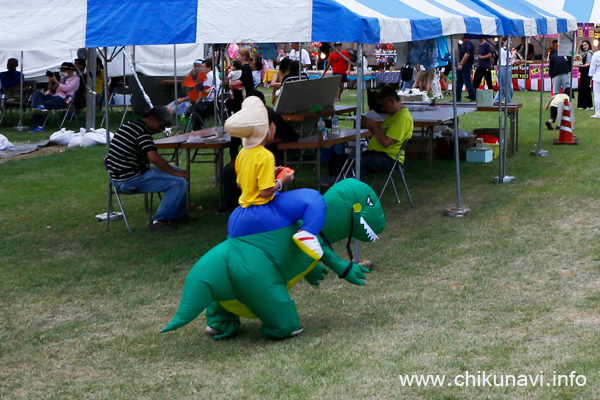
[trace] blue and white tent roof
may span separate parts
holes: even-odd
[[[458,34],[501,35],[510,31],[513,36],[562,32],[571,26],[552,13],[538,12],[535,18],[523,17],[521,25],[510,20],[520,20],[524,0],[278,0],[274,2],[253,2],[245,0],[66,0],[21,0],[4,3],[0,10],[0,50],[26,50],[133,45],[196,43],[341,41],[362,43],[405,42]]]
[[[529,2],[540,7],[546,6],[554,10],[562,10],[574,16],[579,23],[600,23],[600,1],[596,0],[526,0]]]
[[[541,35],[554,34],[573,31],[577,29],[577,19],[560,8],[555,8],[551,5],[553,0],[472,0],[496,15],[502,20],[502,28],[504,35],[517,37]]]

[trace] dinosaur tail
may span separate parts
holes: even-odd
[[[224,285],[228,285],[223,280],[223,270],[219,268],[219,264],[223,265],[224,261],[224,250],[227,248],[221,244],[204,255],[196,264],[188,274],[185,283],[179,307],[171,322],[161,330],[161,333],[175,330],[186,325],[192,321],[206,309],[208,305],[215,301],[213,297],[213,291]]]
[[[175,315],[169,324],[160,331],[162,333],[178,329],[186,325],[192,321],[202,313],[206,308],[210,304],[214,301],[211,294],[210,288],[203,282],[191,279],[191,272],[186,281],[179,307]]]

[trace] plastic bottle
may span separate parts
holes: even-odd
[[[328,138],[328,131],[326,127],[325,123],[322,117],[320,117],[318,122],[317,125],[317,130],[319,137],[323,140],[327,140]]]
[[[339,134],[339,120],[337,114],[334,114],[331,121],[332,123],[332,134]]]

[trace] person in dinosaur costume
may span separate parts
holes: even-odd
[[[348,238],[347,248],[351,259],[350,242],[352,238],[366,242],[374,241],[385,226],[384,212],[377,196],[371,187],[355,179],[346,179],[332,186],[323,197],[326,204],[326,219],[319,236],[324,253],[321,260],[314,260],[307,255],[290,240],[280,238],[288,238],[299,229],[303,221],[297,221],[288,226],[276,228],[265,232],[230,238],[219,244],[202,256],[189,273],[186,279],[179,308],[172,320],[161,332],[167,332],[180,328],[193,320],[206,308],[208,331],[215,340],[231,337],[240,331],[240,316],[248,318],[259,318],[262,322],[261,335],[268,338],[279,339],[294,336],[302,331],[295,303],[289,296],[288,290],[303,278],[316,287],[328,272],[322,263],[342,278],[355,285],[363,285],[367,269],[355,263],[343,260],[331,249],[331,243]]]

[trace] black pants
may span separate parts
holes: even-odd
[[[478,90],[482,80],[484,77],[487,84],[488,89],[493,90],[491,70],[490,68],[481,68],[477,67],[475,72],[473,80],[473,85],[475,90]]]
[[[200,101],[193,105],[192,111],[193,125],[193,130],[199,130],[205,128],[203,124],[201,119],[194,116],[197,115],[204,119],[209,118],[207,117],[213,116],[214,112],[214,101]]]

